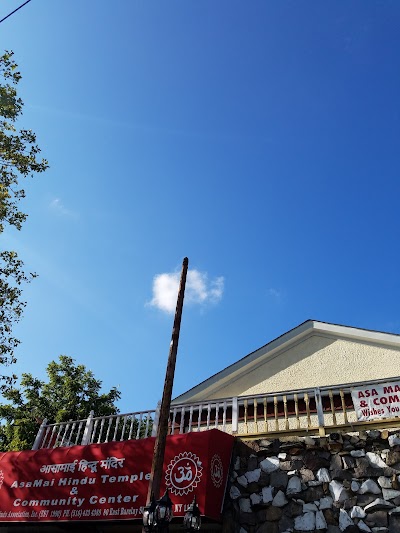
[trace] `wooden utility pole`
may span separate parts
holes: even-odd
[[[152,494],[156,500],[160,498],[160,489],[163,472],[163,466],[169,418],[173,384],[181,321],[184,296],[188,266],[188,259],[186,256],[183,261],[177,302],[167,365],[165,380],[157,430],[150,478],[147,497],[147,503],[150,503]]]

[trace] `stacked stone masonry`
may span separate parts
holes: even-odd
[[[400,435],[393,432],[373,430],[365,432],[342,434],[337,433],[323,438],[300,437],[284,440],[262,440],[247,442],[237,441],[234,452],[233,463],[224,511],[223,528],[224,533],[299,533],[303,532],[354,533],[362,532],[385,533],[400,533]]]

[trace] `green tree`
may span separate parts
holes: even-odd
[[[94,377],[93,372],[89,370],[83,365],[77,365],[71,357],[61,355],[58,361],[52,361],[46,368],[48,378],[47,382],[42,381],[27,373],[22,375],[20,387],[9,387],[3,394],[8,403],[0,404],[0,419],[4,420],[0,428],[0,450],[5,451],[31,449],[41,422],[46,417],[49,423],[85,419],[92,409],[96,416],[105,416],[119,413],[115,403],[120,397],[120,393],[115,387],[105,394],[101,392],[102,382]]]
[[[13,52],[5,52],[0,58],[0,235],[8,226],[20,230],[28,215],[21,211],[19,203],[25,196],[25,192],[21,184],[22,179],[45,171],[48,167],[47,160],[39,158],[40,149],[36,143],[36,135],[30,130],[17,128],[16,124],[23,111],[23,102],[18,96],[16,87],[21,79],[21,75],[13,58]],[[21,300],[22,286],[33,278],[35,274],[25,272],[23,263],[14,251],[2,251],[0,253],[0,365],[9,365],[15,362],[14,352],[20,341],[13,334],[13,326],[21,317],[26,303]],[[7,376],[0,373],[0,387],[3,391],[5,386],[13,383],[15,376]]]

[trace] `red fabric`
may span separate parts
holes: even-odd
[[[148,439],[41,450],[3,453],[0,457],[0,522],[22,522],[141,519],[146,498],[155,438]],[[162,492],[168,487],[173,505],[174,516],[183,516],[195,495],[202,515],[219,521],[223,501],[233,442],[233,437],[217,430],[179,435],[168,437],[164,463],[164,476]]]

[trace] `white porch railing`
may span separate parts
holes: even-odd
[[[152,435],[152,430],[154,423],[157,423],[157,415],[156,410],[145,411],[122,414],[94,417],[93,410],[87,419],[82,420],[48,424],[46,418],[42,423],[34,443],[33,449],[62,447],[63,446],[83,445],[113,441],[121,441],[135,439],[146,438]]]
[[[355,430],[361,427],[375,424],[400,426],[400,417],[370,422],[358,422],[351,397],[351,389],[358,386],[371,387],[375,384],[398,381],[399,377],[388,379],[332,386],[319,387],[221,399],[202,402],[173,405],[170,412],[169,435],[208,430],[214,428],[243,437],[277,434],[323,434],[340,429]],[[92,412],[87,419],[53,424],[43,422],[37,436],[33,449],[46,448],[145,438],[155,434],[158,420],[158,408],[154,410],[100,417],[94,417]]]

